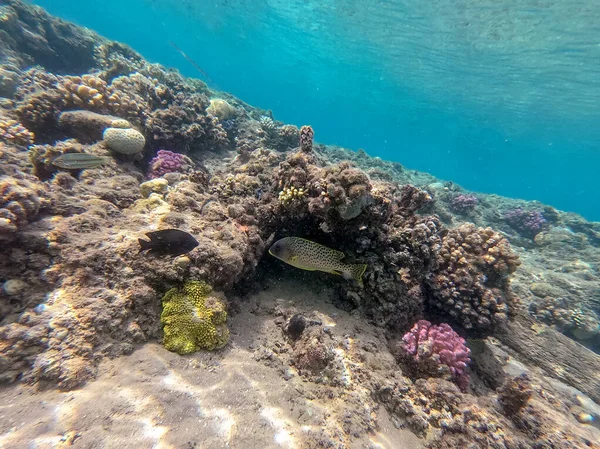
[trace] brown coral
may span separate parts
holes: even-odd
[[[12,178],[4,177],[0,180],[0,238],[6,238],[10,236],[27,223],[35,218],[42,208],[49,204],[47,197],[46,187],[35,178],[31,176],[21,173],[14,173]]]
[[[220,124],[217,118],[207,114],[205,110],[208,105],[208,100],[205,95],[198,94],[186,95],[179,93],[175,97],[173,102],[165,109],[158,109],[151,113],[147,123],[148,132],[152,135],[154,146],[167,146],[175,151],[182,152],[193,152],[207,150],[218,150],[226,148],[228,144],[227,134]]]
[[[93,75],[88,74],[81,76],[65,76],[58,87],[59,92],[64,96],[66,107],[85,108],[89,108],[95,110],[102,110],[107,106],[108,94],[107,83],[102,79]]]
[[[59,77],[35,67],[24,72],[22,83],[18,88],[15,95],[17,102],[16,112],[23,124],[29,129],[37,133],[42,133],[47,131],[54,125],[59,114],[65,104],[65,100],[58,90]]]
[[[21,125],[18,121],[5,118],[0,118],[0,140],[7,142],[25,146],[32,144],[34,139],[34,134]]]
[[[492,325],[505,321],[510,313],[514,312],[517,304],[517,299],[510,290],[508,275],[514,272],[519,264],[518,256],[513,253],[507,240],[490,228],[477,228],[472,224],[468,223],[449,231],[443,238],[437,257],[437,264],[429,278],[429,286],[431,293],[429,304],[435,308],[449,314],[461,325],[466,328],[489,329]]]

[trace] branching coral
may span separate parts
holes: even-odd
[[[102,110],[107,106],[108,94],[107,83],[99,77],[90,74],[81,76],[68,76],[64,77],[58,87],[58,91],[62,94],[67,107],[88,108],[95,110]]]
[[[444,237],[437,255],[437,265],[428,280],[431,296],[428,303],[435,308],[449,314],[461,325],[467,329],[475,328],[482,329],[489,328],[493,325],[506,320],[508,315],[516,310],[517,300],[510,290],[508,275],[514,272],[520,263],[517,256],[513,253],[507,240],[490,228],[482,229],[469,223],[448,231]]]
[[[3,118],[0,118],[0,141],[26,146],[32,144],[34,139],[34,134],[28,130],[15,120]]]
[[[211,295],[212,289],[207,283],[196,281],[187,281],[181,289],[174,288],[168,291],[163,298],[163,310],[161,316],[161,321],[164,331],[164,345],[169,350],[183,355],[195,352],[201,349],[214,350],[222,347],[228,342],[229,332],[225,324],[227,317],[225,305],[221,300]]]

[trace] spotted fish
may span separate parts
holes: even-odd
[[[295,237],[287,237],[277,241],[270,247],[269,252],[271,255],[293,266],[304,270],[313,271],[321,271],[338,275],[343,277],[348,280],[353,279],[362,287],[363,286],[362,277],[367,267],[367,264],[349,264],[341,261],[346,256],[341,252],[303,238]]]

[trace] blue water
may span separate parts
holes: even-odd
[[[288,123],[313,125],[317,141],[365,151],[458,183],[473,190],[542,201],[561,209],[580,213],[589,219],[600,220],[600,183],[597,176],[600,165],[600,2],[589,0],[221,0],[103,0],[39,0],[39,4],[52,13],[95,30],[110,38],[127,43],[152,61],[177,68],[185,75],[202,77],[168,42],[173,41],[210,75],[213,87],[231,92],[250,104],[272,110],[276,118]]]

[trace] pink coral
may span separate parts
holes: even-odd
[[[161,177],[168,173],[177,172],[184,173],[190,169],[192,165],[192,161],[186,156],[182,154],[173,152],[166,150],[159,150],[156,156],[150,161],[148,177],[152,179]]]
[[[470,362],[470,349],[465,345],[465,340],[461,337],[447,324],[433,325],[425,320],[419,320],[403,337],[403,350],[416,365],[417,370],[422,373],[436,376],[440,373],[449,373],[453,379],[462,390],[466,390],[469,380],[469,376],[467,372],[467,367]]]

